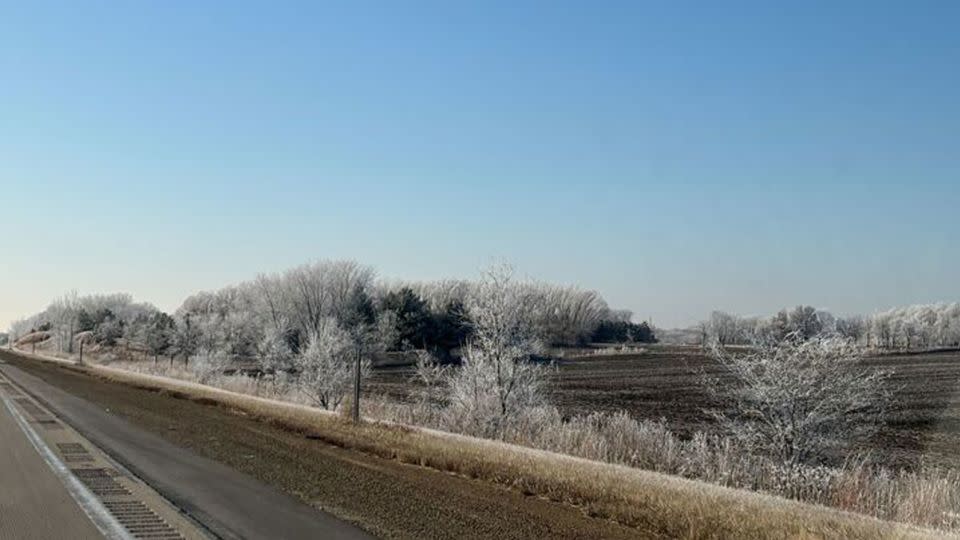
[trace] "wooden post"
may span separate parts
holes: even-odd
[[[83,349],[84,341],[82,338],[79,343],[79,365],[83,365]]]

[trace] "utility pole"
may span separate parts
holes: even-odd
[[[360,374],[361,368],[361,348],[358,344],[356,348],[356,354],[354,374],[354,394],[352,415],[354,424],[358,424],[360,420],[360,382],[361,378]]]

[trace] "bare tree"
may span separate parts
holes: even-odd
[[[439,363],[437,359],[427,351],[417,351],[417,359],[413,376],[411,378],[412,382],[416,383],[420,388],[420,397],[421,405],[427,406],[432,400],[438,399],[449,376],[449,366]]]
[[[525,303],[531,314],[531,320],[545,341],[555,345],[573,345],[587,342],[602,320],[610,315],[610,310],[603,298],[595,291],[585,290],[572,286],[561,286],[544,283],[518,284],[527,299]]]
[[[279,278],[273,275],[269,276],[264,274],[259,274],[254,282],[258,298],[260,302],[259,311],[266,314],[275,331],[287,331],[289,324],[283,311],[283,307],[281,303],[282,297],[282,291],[280,287]]]
[[[47,310],[47,319],[51,324],[55,332],[59,351],[69,353],[73,353],[73,338],[78,324],[77,319],[80,306],[77,291],[71,291],[54,300]]]
[[[811,340],[789,339],[773,346],[762,346],[754,352],[729,355],[722,347],[714,346],[712,354],[734,378],[734,384],[709,384],[716,398],[726,404],[726,409],[716,413],[723,427],[737,440],[788,465],[823,461],[835,451],[853,448],[877,431],[892,396],[887,383],[890,373],[862,366],[860,352],[850,341],[839,338],[816,338]]]
[[[721,345],[726,345],[735,343],[738,338],[738,317],[734,315],[720,311],[713,311],[707,324],[707,331],[713,340],[717,341]]]

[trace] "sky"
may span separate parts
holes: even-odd
[[[190,294],[318,259],[354,259],[372,265],[383,278],[422,279],[475,276],[491,259],[508,260],[524,275],[599,290],[611,304],[664,327],[691,325],[716,308],[750,316],[804,303],[843,314],[868,313],[898,305],[960,300],[960,3],[950,1],[626,2],[607,1],[347,2],[49,2],[0,2],[0,328],[43,307],[59,294],[123,291],[172,311]]]

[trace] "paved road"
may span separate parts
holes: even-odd
[[[32,444],[4,403],[0,402],[0,539],[44,539],[61,538],[94,539],[102,538],[97,529],[68,491],[64,483],[57,477]],[[9,391],[0,388],[0,397],[6,395],[9,399]]]
[[[369,535],[357,527],[321,512],[250,477],[218,463],[199,456],[140,429],[89,402],[66,393],[8,364],[0,364],[0,372],[38,398],[57,415],[172,502],[221,538],[282,539],[370,539]]]

